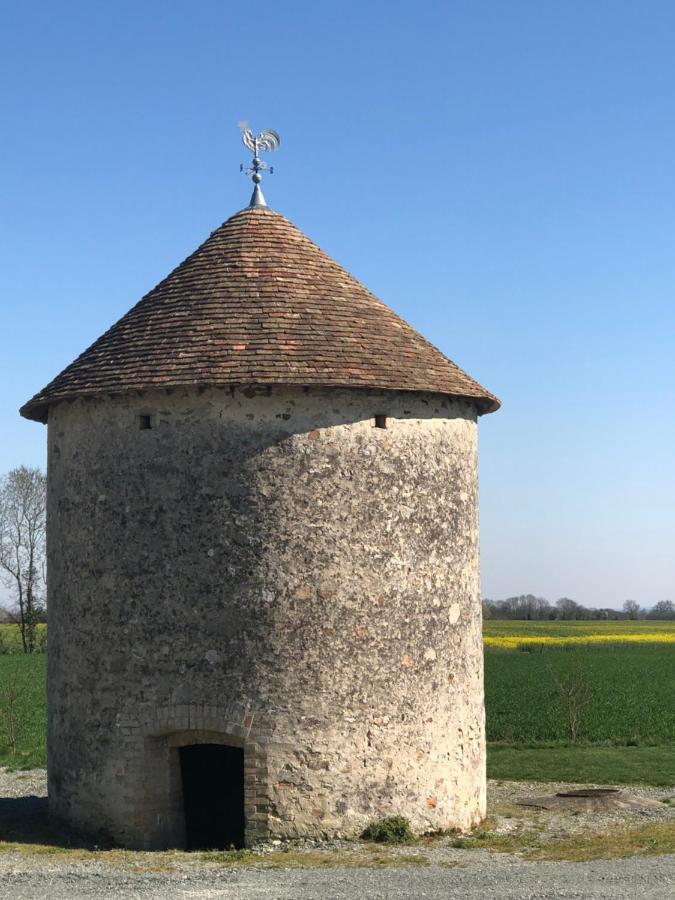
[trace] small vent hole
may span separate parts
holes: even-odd
[[[152,419],[151,415],[147,414],[140,414],[139,417],[139,428],[142,430],[147,430],[152,428]]]
[[[375,427],[377,428],[386,429],[388,426],[387,420],[387,416],[383,414],[376,414],[375,417]]]

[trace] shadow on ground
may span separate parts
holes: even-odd
[[[109,846],[105,841],[96,843],[73,830],[61,827],[56,823],[50,821],[47,798],[33,795],[20,797],[0,798],[0,841],[18,843],[51,845],[55,847],[90,849],[103,849]]]

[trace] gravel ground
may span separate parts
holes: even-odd
[[[675,857],[637,858],[587,863],[527,863],[520,861],[505,864],[502,859],[479,859],[473,856],[465,867],[452,869],[430,866],[422,869],[224,870],[199,874],[133,874],[102,870],[74,871],[49,868],[39,872],[0,872],[0,897],[16,900],[118,900],[205,900],[209,898],[235,898],[241,900],[401,900],[427,898],[434,900],[481,900],[494,897],[503,900],[546,900],[556,898],[583,900],[636,900],[665,900],[675,897]]]
[[[0,799],[7,798],[17,798],[32,795],[47,798],[47,775],[46,770],[42,769],[23,771],[10,771],[0,767]]]
[[[0,854],[0,898],[10,900],[101,900],[109,898],[153,900],[206,900],[212,898],[236,898],[242,900],[394,900],[401,898],[431,898],[443,900],[568,898],[619,900],[675,900],[675,856],[636,857],[580,863],[528,861],[514,854],[452,848],[451,839],[428,845],[381,851],[391,856],[385,867],[352,867],[362,849],[362,845],[339,842],[346,866],[323,868],[286,868],[283,849],[268,847],[264,859],[276,868],[251,865],[228,867],[187,854],[59,852],[58,837],[50,835],[46,821],[46,778],[43,770],[13,773],[0,769],[0,837],[11,834],[21,849],[4,848]],[[489,785],[490,829],[505,834],[527,825],[549,840],[589,830],[610,831],[618,825],[675,821],[675,808],[664,804],[642,811],[573,814],[517,807],[518,798],[553,793],[571,785],[493,781]],[[674,789],[635,786],[624,790],[649,800],[675,799]],[[322,845],[309,842],[292,849],[318,855],[335,850],[338,842]],[[31,851],[29,843],[47,845]]]

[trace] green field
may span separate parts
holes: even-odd
[[[46,762],[46,654],[21,654],[0,656],[0,765],[22,768],[44,767]],[[17,753],[13,755],[9,737],[11,711],[8,702],[8,694],[13,688],[16,696],[15,713]]]
[[[675,646],[671,642],[675,633],[675,622],[534,622],[490,620],[485,623],[485,681],[489,770],[490,777],[533,780],[571,780],[580,782],[673,784],[675,780]],[[5,653],[0,654],[0,764],[22,767],[44,766],[46,754],[45,654],[22,655],[16,626],[0,626],[0,640]],[[13,755],[9,741],[6,686],[16,681],[17,752]],[[569,703],[564,691],[571,686],[578,688],[575,741],[571,739],[569,727]],[[489,644],[490,638],[505,641],[504,646]],[[540,638],[555,638],[560,642],[548,644]],[[581,635],[589,638],[589,643],[577,643]],[[611,638],[609,642],[597,641],[598,635]],[[520,638],[540,640],[518,644]]]
[[[491,743],[488,747],[488,778],[504,780],[550,781],[621,785],[642,783],[646,784],[672,787],[675,783],[675,745],[638,747],[585,745],[562,746],[558,745],[524,746]]]
[[[662,785],[675,784],[675,621],[546,621],[488,620],[484,624],[486,701],[489,775],[496,778],[556,780],[602,783],[643,782]],[[574,718],[574,736],[569,724]]]
[[[563,691],[565,686],[576,679],[581,681],[577,738],[579,742],[624,744],[662,744],[675,742],[675,648],[669,645],[620,644],[615,646],[600,645],[565,647],[535,652],[507,651],[485,647],[485,681],[488,740],[506,742],[550,742],[571,740],[567,729],[566,702]]]

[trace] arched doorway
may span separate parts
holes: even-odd
[[[244,751],[242,747],[211,743],[196,743],[179,747],[179,754],[185,828],[185,841],[187,850],[242,848],[245,842],[244,795]]]
[[[250,739],[243,728],[221,715],[206,720],[206,728],[175,728],[177,722],[168,717],[150,730],[144,737],[142,789],[138,796],[137,819],[141,822],[143,846],[149,849],[197,848],[204,840],[187,834],[186,805],[187,798],[187,816],[192,822],[191,809],[201,807],[205,815],[213,803],[214,817],[223,824],[206,832],[206,842],[213,848],[243,847],[268,838],[267,751],[256,738]],[[193,759],[188,752],[189,748],[203,746],[214,749],[196,752]],[[223,754],[218,756],[218,748],[222,748]]]

